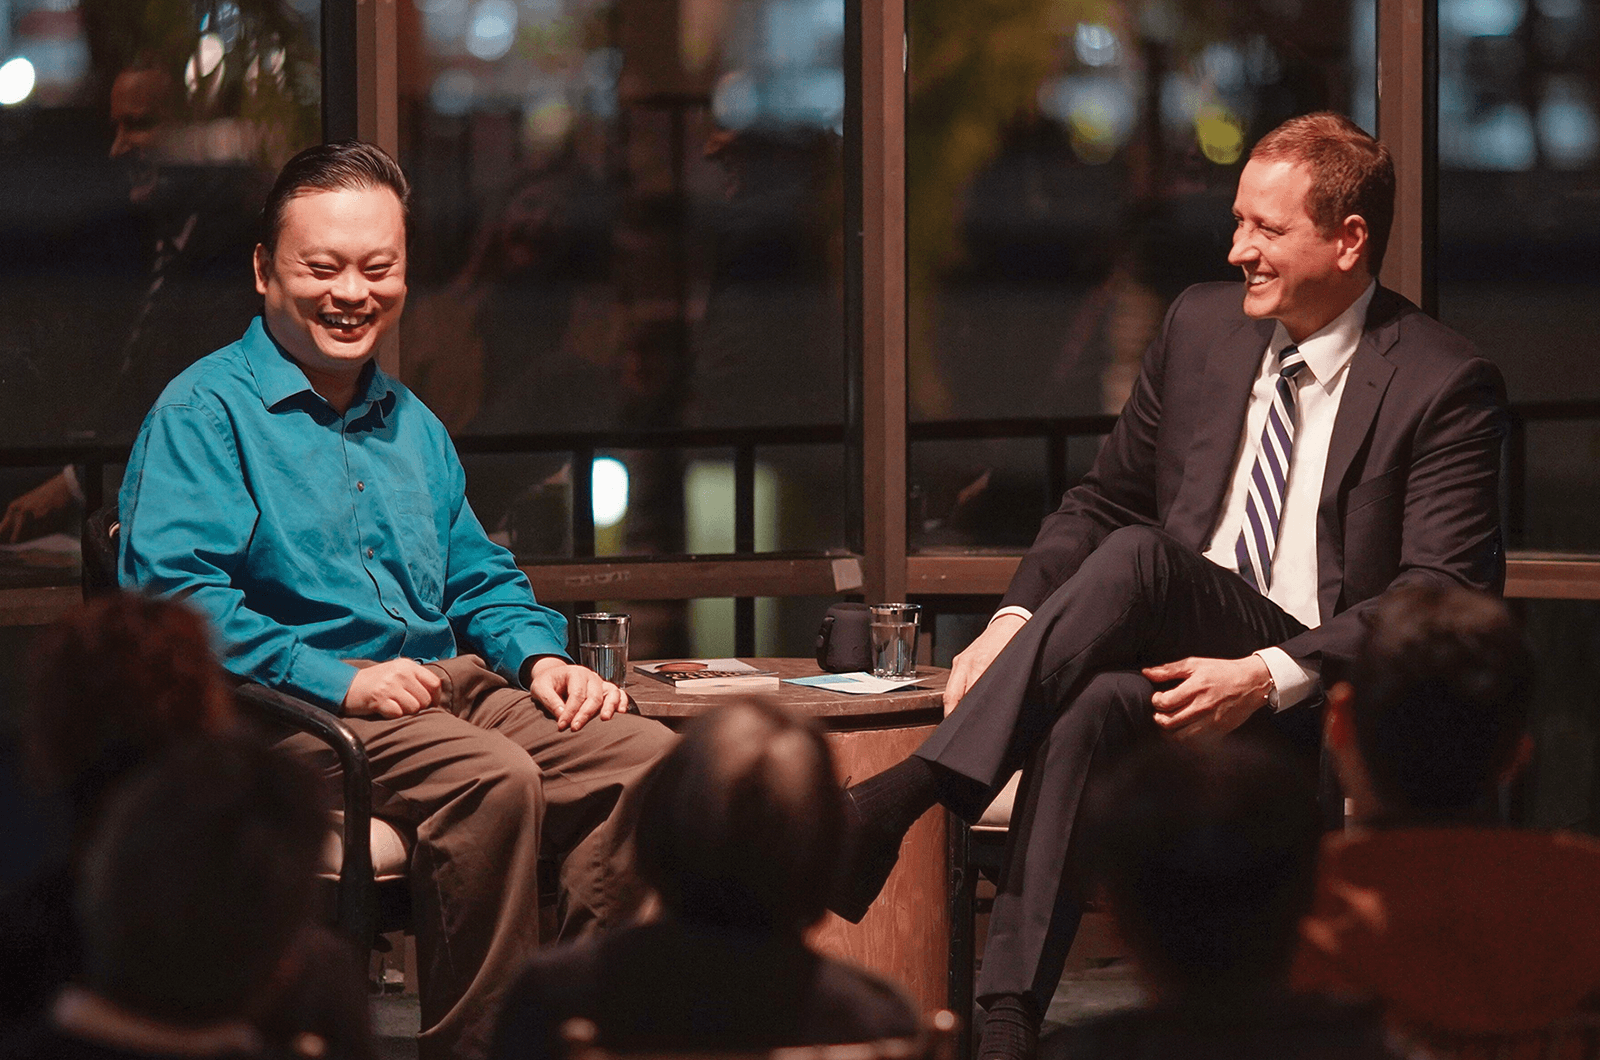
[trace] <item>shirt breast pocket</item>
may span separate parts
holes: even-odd
[[[395,539],[416,596],[423,604],[437,610],[441,607],[444,576],[444,563],[435,516],[433,500],[429,493],[411,490],[395,490],[391,492]]]

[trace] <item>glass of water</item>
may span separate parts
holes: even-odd
[[[921,605],[903,603],[872,605],[870,628],[873,676],[884,678],[901,678],[915,676],[917,642]]]
[[[630,615],[624,613],[599,613],[577,614],[578,632],[579,664],[592,670],[604,679],[619,686],[623,685],[627,668]]]

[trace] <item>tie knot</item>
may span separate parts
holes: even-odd
[[[1280,364],[1279,373],[1282,377],[1293,380],[1298,373],[1306,367],[1305,358],[1296,345],[1291,344],[1283,349],[1278,355]]]

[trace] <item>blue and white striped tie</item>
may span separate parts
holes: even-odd
[[[1249,482],[1245,519],[1235,548],[1240,576],[1265,595],[1271,585],[1272,565],[1279,529],[1297,421],[1295,375],[1305,367],[1305,359],[1294,344],[1279,352],[1279,375]]]

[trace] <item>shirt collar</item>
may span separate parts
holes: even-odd
[[[307,394],[326,408],[326,403],[314,390],[304,372],[290,354],[266,331],[262,316],[257,316],[252,321],[242,341],[245,358],[255,379],[263,403],[269,411],[298,395]],[[357,396],[347,415],[360,417],[368,403],[385,402],[380,407],[380,418],[392,405],[392,380],[377,367],[375,361],[370,361],[364,368],[357,386]]]
[[[1376,290],[1375,280],[1349,307],[1321,329],[1297,344],[1308,370],[1319,384],[1328,389],[1353,356],[1363,334],[1367,312]],[[1283,324],[1278,322],[1268,352],[1275,357],[1293,343]]]

